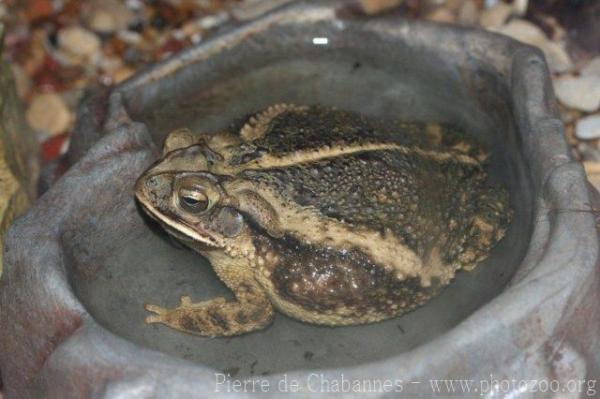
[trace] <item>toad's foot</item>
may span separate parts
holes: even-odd
[[[243,302],[235,301],[227,302],[224,297],[192,304],[190,296],[183,296],[179,306],[173,309],[167,309],[154,305],[145,304],[145,309],[153,313],[146,318],[146,323],[162,323],[174,329],[198,335],[214,337],[219,336],[233,336],[264,328],[270,323],[273,317],[273,309],[271,303],[261,298],[250,299]]]

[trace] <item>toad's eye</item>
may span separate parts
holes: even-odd
[[[179,201],[182,208],[190,212],[200,212],[204,211],[208,208],[209,202],[208,198],[204,193],[197,191],[184,190],[180,190],[179,195]]]

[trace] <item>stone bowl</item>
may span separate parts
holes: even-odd
[[[351,392],[432,394],[429,379],[472,379],[482,391],[519,392],[520,387],[502,385],[493,389],[494,381],[549,378],[564,382],[600,375],[599,320],[598,248],[593,203],[582,168],[570,158],[544,58],[540,51],[507,38],[484,32],[388,17],[364,18],[344,1],[298,2],[228,31],[141,72],[116,88],[90,96],[82,106],[69,157],[72,167],[10,231],[5,250],[6,270],[0,281],[0,368],[8,397],[202,397],[218,391],[226,395],[280,395],[282,391],[326,397],[337,389]],[[329,105],[383,118],[450,122],[481,138],[493,149],[491,173],[494,180],[509,187],[515,218],[506,236],[484,263],[471,272],[460,272],[454,282],[430,303],[403,317],[372,325],[335,328],[311,326],[278,314],[269,329],[233,338],[206,338],[184,334],[159,325],[145,325],[144,302],[174,307],[182,294],[200,300],[229,294],[202,257],[177,245],[143,216],[132,197],[135,179],[157,158],[162,141],[170,129],[185,126],[199,132],[214,132],[276,102]]]

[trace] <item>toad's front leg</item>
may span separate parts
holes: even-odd
[[[155,313],[146,318],[146,323],[162,323],[174,329],[198,335],[214,337],[219,336],[234,336],[261,329],[267,326],[273,320],[273,306],[259,285],[254,282],[238,284],[233,290],[236,297],[236,301],[228,301],[221,297],[197,303],[192,303],[191,298],[187,296],[181,297],[180,305],[172,310],[153,305],[145,305],[146,310]]]

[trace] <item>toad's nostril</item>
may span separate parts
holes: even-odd
[[[159,180],[157,176],[154,176],[147,180],[147,186],[152,189],[157,187],[159,183]]]

